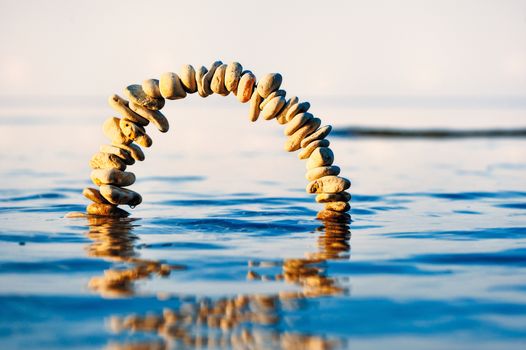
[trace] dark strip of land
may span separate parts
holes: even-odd
[[[448,129],[405,129],[376,127],[343,127],[339,128],[335,128],[330,135],[340,137],[357,137],[400,138],[434,138],[438,139],[447,138],[519,138],[526,137],[526,128],[504,129],[488,129],[476,130]]]

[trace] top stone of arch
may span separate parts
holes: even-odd
[[[273,92],[279,89],[281,85],[282,81],[282,75],[279,73],[270,73],[263,76],[260,80],[257,85],[257,92],[261,97],[266,98]]]

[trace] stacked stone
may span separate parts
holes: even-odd
[[[350,209],[349,203],[351,196],[346,190],[351,186],[350,181],[339,176],[340,168],[334,164],[334,154],[329,147],[330,143],[326,138],[333,128],[329,125],[321,126],[321,120],[309,112],[310,102],[301,102],[295,95],[287,100],[285,90],[280,89],[283,77],[278,73],[272,73],[264,76],[259,80],[251,98],[250,119],[255,122],[260,116],[266,120],[276,119],[278,123],[285,125],[284,134],[288,137],[283,148],[290,153],[302,149],[298,155],[298,159],[306,159],[306,166],[307,170],[306,177],[310,182],[305,189],[309,193],[317,194],[316,201],[325,204],[325,208],[318,213],[318,219],[329,221],[349,221],[351,217],[347,213]]]
[[[160,111],[165,103],[165,99],[176,100],[196,92],[203,98],[215,93],[226,97],[232,92],[241,103],[249,102],[249,119],[254,122],[260,118],[266,120],[276,119],[278,123],[285,125],[284,135],[288,137],[284,147],[286,151],[291,152],[301,150],[297,157],[308,160],[306,178],[310,181],[306,189],[308,193],[317,194],[316,201],[325,204],[325,209],[318,213],[318,219],[333,221],[349,221],[350,195],[346,190],[350,187],[350,181],[339,176],[340,168],[334,164],[334,155],[329,147],[330,143],[326,138],[331,130],[331,125],[321,126],[321,120],[309,112],[310,102],[301,102],[297,96],[286,99],[286,90],[280,89],[283,77],[278,73],[267,74],[258,81],[252,71],[246,70],[237,62],[226,64],[220,61],[215,61],[207,68],[202,66],[196,70],[190,65],[184,65],[179,74],[168,72],[161,75],[159,79],[147,79],[140,85],[130,85],[125,90],[126,100],[117,95],[112,95],[109,99],[109,104],[122,118],[111,117],[103,124],[103,132],[112,144],[101,146],[100,151],[91,158],[90,165],[93,170],[91,176],[92,180],[100,189],[86,188],[83,195],[94,202],[87,207],[88,214],[108,216],[128,216],[127,212],[117,207],[119,205],[137,206],[143,200],[137,192],[124,188],[135,183],[135,174],[125,171],[126,167],[144,159],[144,154],[139,146],[148,147],[152,146],[152,140],[143,128],[151,122],[162,132],[167,132],[169,128],[167,119]]]

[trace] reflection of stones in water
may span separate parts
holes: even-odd
[[[316,230],[321,233],[318,238],[318,242],[319,252],[311,255],[314,258],[333,260],[338,259],[349,259],[350,244],[349,242],[351,237],[350,226],[346,223],[340,223],[325,221],[323,226],[321,226]]]
[[[248,280],[272,281],[281,280],[301,287],[300,291],[293,292],[283,291],[276,295],[241,295],[221,299],[177,297],[171,299],[180,301],[176,308],[165,308],[162,314],[133,315],[124,317],[113,316],[110,320],[109,326],[113,332],[119,333],[127,331],[153,333],[162,338],[163,342],[119,344],[110,344],[109,349],[165,349],[182,347],[222,348],[245,349],[256,348],[305,349],[329,349],[343,347],[342,340],[284,332],[277,329],[283,321],[282,315],[288,310],[295,310],[305,306],[297,301],[315,297],[335,295],[346,293],[346,289],[338,284],[337,279],[328,276],[324,266],[325,260],[348,258],[350,234],[348,222],[334,222],[324,221],[322,226],[316,230],[320,233],[318,240],[319,251],[303,259],[288,259],[281,263],[273,262],[249,262]],[[255,270],[281,268],[278,274],[262,274]]]
[[[287,300],[276,296],[254,295],[215,300],[204,298],[189,303],[184,301],[177,310],[165,309],[162,315],[150,314],[142,317],[135,315],[122,318],[112,317],[108,325],[113,332],[119,333],[125,331],[157,333],[164,341],[165,348],[177,348],[181,346],[205,348],[232,348],[236,349],[257,348],[308,349],[329,349],[341,346],[340,342],[319,337],[278,331],[271,328],[277,326],[280,321],[279,315],[282,309],[291,308],[287,305]],[[112,344],[112,349],[128,349],[127,344],[120,345]],[[152,347],[158,346],[159,342],[154,342]]]
[[[135,256],[134,242],[139,238],[132,234],[134,219],[121,219],[108,217],[88,216],[89,231],[87,235],[93,241],[88,248],[88,256],[106,258],[115,261],[121,261]]]
[[[341,222],[330,221],[324,220],[322,226],[318,227],[316,231],[319,232],[318,241],[318,252],[307,254],[307,258],[301,259],[286,259],[282,264],[282,273],[273,276],[259,273],[253,269],[249,270],[247,278],[253,280],[283,280],[287,282],[301,286],[302,290],[298,292],[282,292],[281,295],[287,295],[292,298],[300,298],[342,294],[347,292],[345,288],[338,285],[337,281],[333,278],[327,276],[324,265],[327,260],[344,259],[348,259],[350,247],[350,228],[347,221]],[[277,264],[272,262],[250,262],[249,267],[268,267]]]
[[[137,258],[134,249],[134,242],[138,238],[132,234],[134,219],[93,216],[88,216],[88,220],[89,228],[88,237],[94,241],[88,248],[88,256],[104,258],[116,262],[120,262],[130,264],[131,268],[121,269],[110,269],[104,271],[104,275],[91,278],[89,285],[90,288],[98,292],[105,297],[120,297],[133,295],[135,292],[133,282],[137,280],[151,277],[153,275],[168,276],[173,269],[181,269],[181,267],[172,266],[155,261]]]

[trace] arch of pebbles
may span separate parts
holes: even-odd
[[[140,147],[151,147],[152,140],[144,128],[151,123],[162,132],[167,132],[169,128],[168,120],[160,111],[165,104],[165,99],[174,100],[181,99],[196,92],[202,97],[206,97],[214,93],[226,96],[233,93],[241,103],[249,103],[249,119],[253,122],[259,119],[270,120],[274,119],[285,127],[284,133],[287,138],[283,148],[289,152],[301,150],[297,157],[306,160],[306,178],[310,181],[306,188],[307,193],[316,194],[316,202],[324,203],[325,208],[318,213],[318,218],[323,220],[346,221],[350,218],[348,214],[351,195],[346,191],[350,186],[350,181],[339,176],[340,168],[334,164],[334,154],[329,147],[330,143],[326,138],[332,129],[330,125],[321,126],[321,120],[308,112],[310,106],[309,102],[301,102],[296,96],[287,98],[285,90],[281,89],[282,77],[279,73],[266,74],[257,81],[256,76],[250,71],[245,69],[237,62],[226,64],[216,60],[208,69],[202,66],[196,70],[190,65],[183,65],[179,73],[168,72],[161,75],[159,79],[147,79],[140,85],[128,85],[123,92],[127,100],[117,95],[109,96],[108,103],[122,118],[110,117],[103,124],[104,135],[110,140],[110,144],[102,145],[99,151],[93,155],[89,163],[92,170],[91,179],[99,188],[84,188],[83,195],[94,203],[87,205],[87,213],[91,215],[124,217],[130,214],[117,205],[127,205],[134,207],[143,201],[139,193],[126,188],[135,182],[135,174],[124,170],[138,161],[143,161],[145,157]]]

